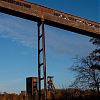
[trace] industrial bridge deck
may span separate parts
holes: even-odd
[[[33,3],[22,0],[0,0],[0,12],[6,13],[9,14],[20,17],[27,19],[32,20],[37,22],[40,21],[41,18],[45,18],[44,19],[45,24],[60,28],[65,29],[70,31],[75,32],[86,35],[94,37],[100,38],[100,23],[93,21],[83,18],[76,16],[66,13],[56,10],[49,8]]]

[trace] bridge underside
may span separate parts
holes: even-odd
[[[55,22],[45,19],[44,23],[47,25],[48,25],[59,28],[73,32],[81,34],[92,37],[96,38],[100,38],[100,35],[96,34],[93,33],[88,31],[82,30],[78,28],[72,27],[62,24]],[[38,22],[42,21],[41,20],[41,18],[27,14],[20,12],[14,11],[10,9],[0,7],[0,12],[7,14],[8,14],[18,17],[33,21]]]

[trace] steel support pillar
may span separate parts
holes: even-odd
[[[38,23],[38,100],[41,100],[42,96],[43,98],[45,100],[47,100],[47,96],[46,81],[46,60],[45,45],[45,39],[44,24],[44,20],[43,19],[39,22]],[[41,81],[45,82],[44,83],[44,90],[43,93],[44,91],[43,96],[41,93]]]

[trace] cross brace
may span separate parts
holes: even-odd
[[[43,99],[44,100],[48,99],[47,98],[47,94],[46,83],[46,60],[45,45],[45,39],[44,24],[44,20],[40,20],[42,21],[38,22],[37,27],[38,25],[38,100],[41,100],[42,97],[41,92],[41,81],[45,82],[44,83]]]

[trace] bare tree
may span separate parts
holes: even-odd
[[[76,74],[76,78],[73,84],[72,85],[73,87],[85,89],[96,89],[98,94],[99,94],[100,82],[100,58],[99,60],[100,56],[97,56],[98,51],[97,53],[96,50],[94,51],[91,53],[90,54],[90,55],[84,58],[85,57],[81,58],[76,58],[77,62],[78,63],[76,63],[72,66],[71,70],[76,72],[77,76]]]
[[[92,42],[92,44],[98,47],[100,47],[100,39],[98,38],[92,38],[91,37],[90,42]]]
[[[93,43],[92,44],[96,46],[95,50],[86,57],[78,58],[76,58],[76,62],[77,61],[71,68],[72,71],[76,72],[76,78],[72,85],[70,85],[77,88],[88,89],[96,89],[98,94],[99,94],[100,82],[100,39],[93,38],[89,41]]]
[[[96,46],[96,49],[91,53],[93,58],[92,57],[94,64],[95,62],[95,68],[99,70],[100,70],[100,39],[96,38],[92,38],[91,40],[90,38],[90,42],[92,42],[92,44]]]

